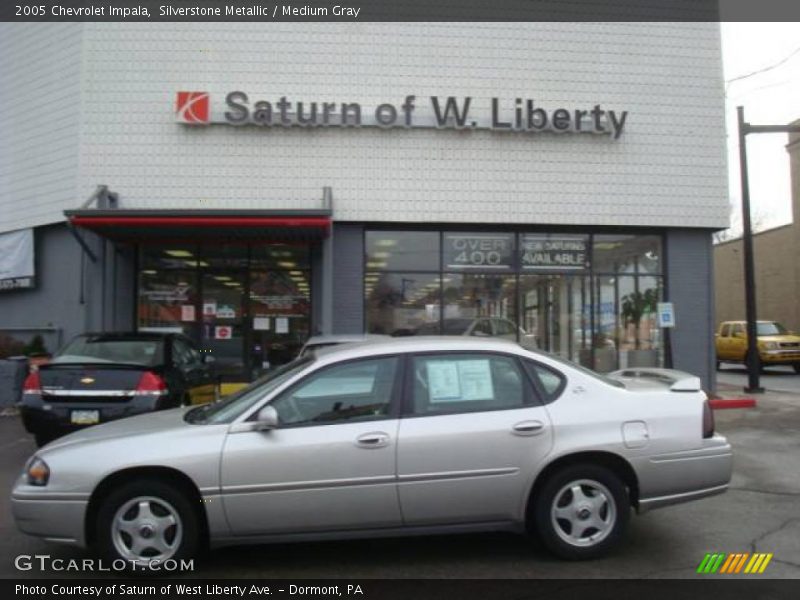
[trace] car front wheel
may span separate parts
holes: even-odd
[[[172,485],[156,480],[142,480],[125,484],[115,490],[106,498],[97,514],[96,542],[98,551],[110,561],[124,560],[131,570],[145,569],[168,560],[191,558],[198,550],[199,528],[197,513],[185,495]]]
[[[610,469],[597,465],[586,464],[567,467],[553,474],[545,483],[535,501],[533,515],[535,527],[546,547],[559,557],[574,560],[595,558],[605,553],[617,544],[623,533],[630,515],[630,504],[626,488],[620,478]]]

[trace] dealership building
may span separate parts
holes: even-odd
[[[712,232],[728,225],[723,83],[719,23],[165,23],[1,24],[0,45],[0,332],[26,341],[39,332],[51,351],[81,331],[180,330],[213,355],[225,382],[242,382],[292,358],[309,335],[330,333],[449,334],[507,337],[605,372],[628,366],[672,366],[698,374],[712,386],[714,314]]]

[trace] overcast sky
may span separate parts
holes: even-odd
[[[727,93],[728,154],[730,178],[730,196],[736,205],[735,223],[739,223],[740,201],[739,157],[736,106],[744,106],[746,120],[752,124],[785,124],[800,118],[800,23],[721,23],[724,67]],[[760,222],[762,229],[781,225],[792,221],[788,154],[785,149],[789,137],[785,134],[750,134],[747,143],[751,201],[754,223]],[[738,81],[729,80],[772,66],[785,60],[781,65],[769,70]]]

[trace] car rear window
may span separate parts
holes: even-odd
[[[99,337],[78,337],[70,342],[54,359],[53,363],[70,363],[74,362],[87,363],[118,363],[154,366],[162,363],[163,353],[163,344],[161,340],[154,339],[148,340],[118,339]]]

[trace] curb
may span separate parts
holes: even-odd
[[[756,408],[756,400],[753,398],[731,398],[729,399],[717,397],[715,398],[709,398],[708,402],[711,408],[716,410],[721,409]]]

